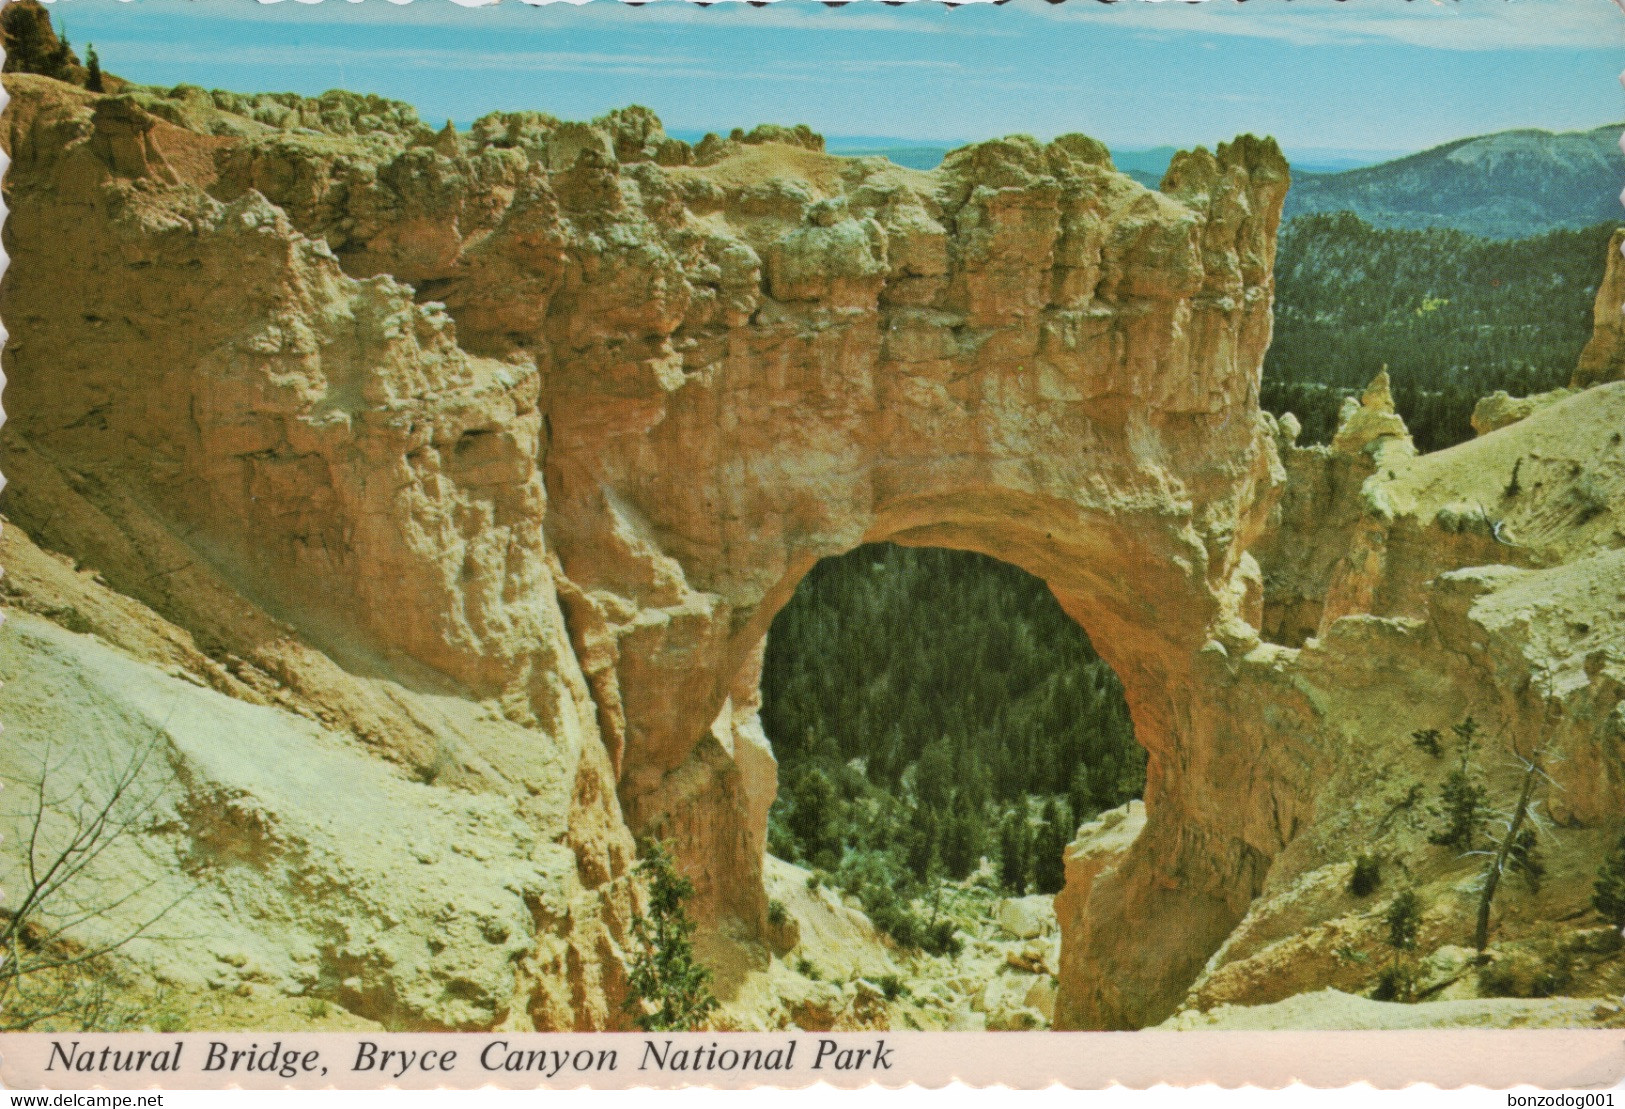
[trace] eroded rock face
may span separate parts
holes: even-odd
[[[1490,961],[1546,958],[1586,923],[1596,868],[1618,834],[1625,779],[1620,757],[1625,668],[1625,595],[1620,592],[1619,514],[1625,501],[1620,445],[1625,386],[1615,383],[1540,396],[1469,443],[1418,458],[1385,402],[1380,382],[1346,418],[1331,448],[1297,448],[1282,437],[1290,485],[1257,552],[1264,572],[1266,624],[1288,629],[1291,647],[1263,645],[1238,660],[1224,689],[1234,697],[1224,727],[1267,733],[1270,747],[1293,735],[1313,737],[1304,749],[1314,803],[1265,874],[1261,893],[1196,978],[1177,1027],[1203,1026],[1194,1013],[1231,1005],[1268,1005],[1325,988],[1368,993],[1384,951],[1383,912],[1395,891],[1412,888],[1423,907],[1419,944],[1427,975],[1473,938],[1483,859],[1435,843],[1438,795],[1448,759],[1460,757],[1462,723],[1476,724],[1472,763],[1494,812],[1509,812],[1529,761],[1542,765],[1540,847],[1550,864],[1542,881],[1503,888],[1491,912]],[[1349,885],[1354,860],[1363,854],[1381,866],[1378,891],[1357,893]],[[1612,991],[1606,975],[1575,975],[1563,992],[1599,997]],[[1451,998],[1477,997],[1477,972],[1433,982]],[[1436,756],[1412,737],[1431,729],[1446,747]],[[1093,884],[1091,899],[1100,897],[1110,877]],[[1323,1018],[1330,1027],[1341,1019],[1333,1006]]]
[[[537,877],[513,884],[503,911],[548,934],[534,955],[557,979],[532,991],[507,955],[469,986],[454,968],[405,988],[416,972],[392,956],[340,976],[363,982],[346,1004],[380,996],[378,1018],[398,1027],[466,1026],[505,1018],[550,1027],[619,1025],[615,985],[627,915],[625,881],[632,846],[614,797],[614,770],[599,737],[596,706],[568,640],[544,537],[538,372],[532,363],[473,358],[457,346],[450,317],[388,277],[350,278],[324,242],[305,237],[258,192],[219,202],[200,187],[225,144],[166,122],[130,98],[97,98],[51,81],[19,77],[6,116],[16,170],[8,179],[10,272],[6,280],[9,514],[30,535],[95,567],[111,585],[191,636],[207,682],[236,698],[273,697],[397,766],[394,773],[458,790],[503,795],[540,841],[564,847]],[[485,702],[466,728],[433,707],[450,696]],[[478,746],[526,745],[512,758]],[[587,903],[619,901],[608,914]]]
[[[1592,338],[1582,353],[1571,382],[1571,387],[1580,388],[1625,378],[1625,229],[1619,229],[1611,236],[1604,278],[1598,290],[1594,306],[1594,330]]]
[[[580,125],[533,112],[490,116],[465,133],[423,126],[404,105],[346,94],[246,97],[187,88],[98,98],[41,77],[7,77],[8,194],[6,510],[31,536],[102,574],[116,594],[83,598],[96,634],[147,665],[177,668],[219,695],[320,721],[290,729],[323,758],[379,760],[379,806],[500,813],[482,904],[502,937],[464,965],[390,942],[366,946],[342,1000],[396,1026],[614,1026],[621,1014],[633,833],[673,838],[710,941],[764,934],[763,841],[776,768],[756,714],[762,641],[772,617],[817,559],[877,539],[979,550],[1042,576],[1120,676],[1149,761],[1146,800],[1069,851],[1058,996],[1014,999],[1062,1027],[1136,1027],[1190,1005],[1257,1003],[1320,987],[1361,988],[1341,955],[1372,938],[1341,886],[1350,842],[1423,852],[1425,835],[1370,799],[1426,770],[1407,733],[1480,716],[1508,755],[1550,743],[1570,837],[1562,896],[1576,896],[1622,802],[1618,756],[1623,614],[1617,596],[1620,384],[1553,400],[1459,448],[1418,459],[1383,379],[1351,406],[1331,447],[1297,447],[1293,421],[1261,417],[1256,403],[1285,166],[1272,144],[1250,139],[1176,158],[1159,193],[1117,175],[1092,139],[1005,139],[958,150],[934,173],[826,156],[810,131],[767,128],[688,146],[639,108]],[[1582,372],[1605,379],[1618,321],[1615,265]],[[48,619],[70,590],[44,562],[15,602]],[[289,808],[278,822],[337,859],[347,833]],[[1430,935],[1456,945],[1461,905],[1445,900],[1426,920]],[[417,903],[360,900],[356,915],[420,914]],[[231,759],[212,759],[203,792],[227,790]],[[333,977],[319,960],[274,972]],[[489,799],[447,808],[439,789]],[[66,658],[78,643],[40,632]],[[288,919],[318,912],[290,896]]]
[[[346,666],[489,701],[511,721],[603,751],[629,829],[674,837],[706,920],[762,923],[761,851],[774,767],[753,712],[761,643],[772,616],[816,559],[880,539],[981,550],[1042,576],[1124,679],[1139,735],[1150,751],[1147,831],[1116,871],[1122,895],[1067,937],[1076,980],[1110,969],[1125,997],[1099,998],[1068,979],[1058,1008],[1074,1023],[1127,1024],[1162,1014],[1241,913],[1291,821],[1252,826],[1235,790],[1279,793],[1272,760],[1227,745],[1204,685],[1257,635],[1261,582],[1245,548],[1260,531],[1281,470],[1256,402],[1286,166],[1272,143],[1250,139],[1177,158],[1159,194],[1118,175],[1092,139],[1000,140],[957,151],[933,174],[826,156],[800,132],[758,132],[689,150],[638,109],[582,126],[531,113],[486,118],[466,136],[424,127],[399,106],[359,97],[237,97],[188,89],[104,99],[26,76],[12,80],[8,314],[12,457],[163,532],[257,606]],[[109,580],[177,621],[246,648],[146,565],[108,565]],[[53,524],[46,479],[17,485],[12,513],[53,544],[91,558],[106,545]],[[579,879],[596,886],[625,871],[625,831],[581,816]],[[1140,919],[1148,904],[1192,925],[1178,958],[1165,958],[1112,916]],[[611,785],[589,775],[578,791],[594,814]]]

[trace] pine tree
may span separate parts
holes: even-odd
[[[629,993],[625,1005],[639,1028],[645,1032],[697,1030],[719,1003],[709,990],[710,972],[696,961],[691,943],[695,925],[687,916],[683,903],[694,893],[692,882],[678,874],[668,845],[658,841],[646,842],[636,873],[647,882],[648,913],[635,915],[633,923],[635,950],[628,977]]]
[[[87,45],[87,75],[85,88],[89,91],[95,93],[103,93],[105,89],[98,56],[93,45]]]
[[[1485,818],[1486,789],[1479,783],[1472,760],[1476,747],[1476,722],[1470,716],[1452,728],[1459,741],[1458,765],[1451,771],[1440,790],[1440,804],[1435,813],[1443,822],[1428,838],[1437,845],[1454,847],[1464,852],[1472,851],[1480,828]]]
[[[1398,894],[1391,903],[1384,919],[1388,930],[1387,944],[1397,951],[1409,950],[1415,947],[1421,918],[1420,899],[1414,890],[1407,889]]]
[[[1506,831],[1485,872],[1476,918],[1474,941],[1476,949],[1482,953],[1488,946],[1491,911],[1501,878],[1508,869],[1520,869],[1526,880],[1537,886],[1545,868],[1538,858],[1534,828],[1525,825],[1530,819],[1536,793],[1545,778],[1541,765],[1543,753],[1538,747],[1525,762],[1525,771],[1517,800],[1507,822]]]
[[[794,784],[791,809],[786,823],[799,842],[804,856],[820,866],[832,869],[838,861],[840,847],[839,836],[834,828],[837,804],[835,786],[823,769],[814,768],[801,775]]]
[[[1387,929],[1387,942],[1391,950],[1389,962],[1380,973],[1372,997],[1377,1000],[1407,1002],[1414,1000],[1417,986],[1417,969],[1410,953],[1416,945],[1421,920],[1421,902],[1414,890],[1407,889],[1398,894],[1390,904],[1384,918]]]
[[[964,795],[960,794],[955,797],[948,811],[943,827],[942,859],[944,868],[949,877],[957,879],[964,878],[975,868],[979,858],[977,830],[979,821],[972,812]]]
[[[49,12],[36,0],[13,0],[0,8],[0,33],[5,49],[4,71],[34,73],[65,81],[72,81],[78,62],[65,35],[59,38],[52,26]]]
[[[1006,891],[1018,896],[1026,893],[1027,878],[1031,865],[1030,835],[1024,810],[1019,809],[1008,814],[1000,826],[1000,872],[1001,884]]]
[[[1081,821],[1092,817],[1094,813],[1091,770],[1088,764],[1081,762],[1074,768],[1069,785],[1069,799],[1075,819]]]
[[[1053,796],[1045,804],[1042,827],[1035,840],[1034,859],[1034,887],[1038,893],[1055,894],[1061,890],[1065,882],[1065,851],[1071,840],[1070,814],[1064,812],[1065,804],[1058,805]]]

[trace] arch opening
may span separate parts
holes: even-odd
[[[761,670],[761,722],[779,764],[778,793],[768,816],[769,870],[857,902],[909,972],[954,978],[951,960],[968,946],[980,952],[1048,939],[1050,951],[1029,952],[1024,975],[1053,976],[1057,937],[1052,900],[1065,883],[1064,853],[1079,826],[1144,795],[1147,764],[1119,678],[1041,579],[1009,563],[971,551],[880,542],[823,559],[807,573],[767,631]],[[807,972],[843,974],[847,968],[807,966],[811,959],[790,950],[789,962]],[[986,1011],[981,996],[959,999]],[[825,945],[823,958],[840,958]]]

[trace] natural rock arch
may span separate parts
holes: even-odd
[[[768,627],[813,563],[866,542],[971,550],[1010,563],[1042,579],[1122,680],[1138,737],[1149,753],[1146,798],[1154,829],[1169,828],[1162,852],[1146,850],[1157,888],[1192,860],[1163,858],[1200,849],[1183,834],[1199,821],[1181,813],[1181,773],[1203,761],[1200,699],[1206,696],[1202,651],[1225,622],[1240,622],[1226,633],[1248,638],[1247,612],[1258,600],[1256,570],[1245,556],[1213,570],[1188,513],[1166,499],[1145,506],[1104,508],[1014,491],[1008,484],[944,484],[929,494],[897,498],[856,517],[864,529],[838,546],[822,542],[791,546],[773,583],[700,624],[706,634],[645,646],[638,628],[627,635],[638,647],[614,673],[626,730],[620,793],[632,827],[658,827],[679,842],[699,885],[702,915],[732,916],[755,927],[766,906],[759,876],[769,807],[776,783],[756,714],[761,653]],[[1146,950],[1144,972],[1167,995],[1125,1013],[1101,1019],[1089,1008],[1075,1023],[1136,1024],[1160,1002],[1170,1004],[1244,910],[1262,875],[1261,852],[1249,867],[1190,873],[1185,891],[1147,890],[1144,897],[1200,906],[1158,904],[1156,918],[1171,922],[1190,912],[1202,926],[1172,929],[1163,944],[1138,931],[1107,926],[1099,934],[1114,945],[1127,935]],[[1123,894],[1119,919],[1145,920],[1131,910],[1133,895]],[[1081,936],[1069,929],[1064,951],[1074,961]],[[1200,813],[1200,821],[1224,822],[1224,805]],[[662,638],[672,636],[663,614],[654,622]],[[1219,894],[1200,890],[1203,880],[1221,884]],[[1064,984],[1096,977],[1063,974]],[[573,617],[583,600],[566,602]],[[1224,785],[1204,782],[1203,794]]]
[[[10,351],[20,514],[63,548],[96,552],[102,540],[26,497],[86,474],[118,490],[125,519],[145,520],[312,643],[404,682],[453,687],[566,744],[581,759],[569,836],[581,884],[597,889],[626,870],[627,833],[609,818],[605,763],[630,830],[670,830],[709,919],[759,923],[761,849],[773,772],[754,725],[755,659],[771,617],[816,559],[874,540],[975,549],[1041,576],[1121,677],[1150,762],[1147,829],[1121,866],[1063,900],[1062,1026],[1130,1026],[1164,1016],[1255,894],[1264,864],[1297,827],[1302,757],[1290,749],[1265,751],[1227,703],[1235,657],[1258,646],[1260,579],[1246,548],[1262,527],[1281,468],[1256,402],[1286,164],[1272,142],[1250,138],[1176,158],[1159,192],[1116,174],[1102,145],[1075,135],[1043,145],[1021,137],[963,148],[932,173],[824,155],[815,136],[779,131],[687,148],[640,110],[577,126],[530,114],[488,118],[467,137],[434,133],[398,107],[332,94],[322,102],[321,127],[371,136],[345,153],[282,128],[297,105],[192,90],[102,99],[26,76],[13,81],[9,312],[30,326]],[[132,571],[119,586],[185,625],[239,635],[165,576]],[[58,267],[63,255],[139,262],[139,284],[120,266]],[[162,312],[164,329],[130,326],[137,312]]]
[[[773,777],[753,719],[760,645],[772,618],[817,559],[878,540],[976,550],[1042,577],[1123,679],[1139,736],[1152,755],[1147,794],[1154,829],[1139,870],[1177,870],[1206,849],[1168,782],[1200,763],[1201,650],[1220,633],[1245,637],[1258,622],[1257,570],[1243,553],[1267,507],[1275,462],[1256,409],[1257,369],[1268,334],[1269,260],[1285,171],[1273,150],[1249,142],[1177,162],[1164,195],[1124,191],[1116,205],[1101,204],[1122,178],[1079,178],[1057,192],[1040,177],[979,186],[977,176],[1011,172],[1032,149],[1008,142],[970,151],[941,174],[971,177],[938,254],[915,273],[899,260],[930,257],[931,234],[903,221],[883,233],[889,270],[868,270],[865,288],[850,285],[841,244],[869,241],[821,207],[767,250],[771,293],[694,374],[647,384],[606,413],[600,384],[550,399],[549,539],[572,586],[565,604],[611,737],[620,736],[621,798],[632,827],[658,827],[675,836],[699,886],[704,914],[757,922],[764,906],[758,874]],[[1262,867],[1194,868],[1182,898],[1200,907],[1160,906],[1164,920],[1194,919],[1168,950],[1150,950],[1126,1001],[1062,1001],[1073,1023],[1136,1023],[1166,1008],[1244,909]],[[773,258],[797,257],[794,294],[775,278]]]

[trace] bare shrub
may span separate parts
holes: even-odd
[[[132,1005],[113,955],[155,927],[190,891],[154,907],[145,906],[146,895],[159,883],[157,878],[129,882],[128,876],[104,873],[97,865],[112,847],[144,826],[167,783],[170,774],[158,756],[163,729],[159,729],[121,764],[101,762],[80,748],[65,750],[47,743],[30,772],[2,777],[7,787],[23,791],[24,801],[14,809],[5,832],[15,845],[0,881],[6,899],[0,903],[0,1032],[39,1029],[115,1030],[143,1026],[152,1015]],[[83,926],[127,906],[142,907],[135,922],[110,937],[87,941],[79,936]]]

